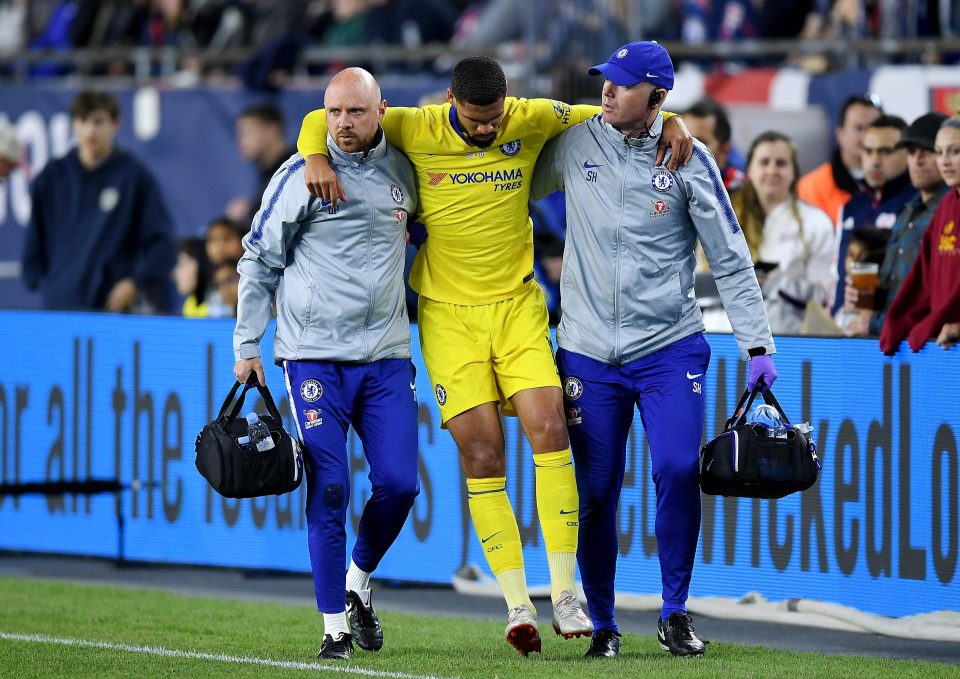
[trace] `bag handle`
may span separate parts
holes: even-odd
[[[790,425],[790,421],[771,390],[762,393],[758,387],[752,391],[745,389],[735,409],[733,416],[726,421],[724,431],[729,431],[743,423],[748,412],[757,395],[761,394],[765,402],[775,408],[780,416],[784,424]]]
[[[256,372],[252,372],[245,385],[237,381],[233,386],[220,408],[218,418],[225,415],[230,404],[236,396],[238,389],[243,388],[228,415],[228,421],[232,421],[237,418],[245,400],[246,393],[254,387],[258,390],[264,401],[269,413],[277,424],[282,426],[282,421],[277,407],[272,396],[267,387],[259,384]]]

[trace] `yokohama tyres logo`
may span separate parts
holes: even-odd
[[[439,185],[441,181],[449,175],[445,172],[431,172],[427,171],[426,173],[429,178],[428,185],[433,186]]]

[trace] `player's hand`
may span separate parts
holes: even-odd
[[[942,328],[936,340],[939,345],[945,349],[949,349],[960,341],[960,323],[945,323]]]
[[[123,312],[128,311],[133,304],[137,297],[138,291],[135,283],[129,278],[123,278],[114,285],[107,297],[105,305],[106,310],[112,312]]]
[[[339,200],[347,201],[343,187],[337,175],[331,167],[327,156],[318,153],[307,157],[305,169],[305,182],[310,193],[315,196],[330,202],[331,206],[335,208]]]
[[[843,310],[848,311],[854,311],[858,308],[856,306],[859,300],[859,290],[852,285],[852,280],[850,276],[845,277]]]
[[[681,164],[686,165],[692,156],[693,152],[693,138],[683,121],[681,116],[677,115],[670,118],[664,122],[661,135],[659,140],[655,162],[656,167],[663,164],[668,148],[672,151],[671,156],[666,166],[671,171],[677,170]]]
[[[260,385],[265,387],[265,379],[263,366],[260,357],[236,360],[234,368],[234,373],[238,381],[242,384],[246,384],[252,372],[256,373]]]
[[[873,312],[868,310],[862,310],[850,320],[845,331],[845,335],[849,337],[866,337],[869,333],[869,327]]]

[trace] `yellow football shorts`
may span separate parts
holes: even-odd
[[[419,301],[418,318],[421,347],[424,360],[440,410],[443,423],[463,412],[483,403],[500,402],[504,415],[517,415],[508,400],[520,390],[548,386],[561,387],[549,332],[548,315],[542,291],[536,281],[531,281],[520,294],[512,298],[486,305],[459,305],[440,302],[421,297]]]

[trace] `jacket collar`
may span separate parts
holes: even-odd
[[[836,148],[831,157],[830,163],[834,181],[838,188],[845,191],[853,196],[863,190],[866,185],[865,183],[861,185],[852,175],[844,164],[842,160],[840,149]]]
[[[904,171],[902,174],[886,182],[879,190],[869,189],[876,203],[883,203],[891,197],[905,190],[913,188],[910,182],[908,171]]]
[[[662,115],[658,114],[649,128],[649,135],[645,135],[640,137],[629,137],[619,130],[603,120],[602,113],[597,115],[597,120],[605,137],[611,141],[631,147],[640,149],[647,148],[656,148],[659,137],[662,132],[663,122]]]
[[[337,145],[333,137],[328,132],[327,139],[327,144],[331,159],[335,159],[343,162],[357,164],[373,162],[382,157],[386,154],[387,143],[381,126],[378,129],[371,146],[368,150],[355,152],[345,152]]]

